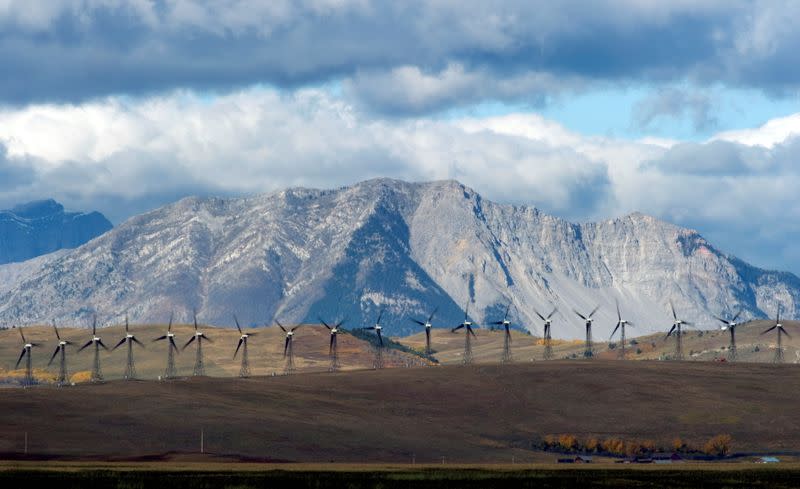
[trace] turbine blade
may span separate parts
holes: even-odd
[[[464,324],[461,324],[451,329],[451,332],[454,332],[464,327]]]
[[[382,308],[379,313],[376,323],[376,324],[380,324],[380,322],[384,313],[384,310],[386,310]]]
[[[581,319],[586,320],[588,318],[576,310],[574,308],[573,310]]]
[[[240,338],[237,345],[234,356],[232,357],[235,359],[242,344],[244,340],[242,339],[244,338]]]
[[[83,350],[89,346],[93,343],[93,340],[91,340],[89,341],[81,347],[78,351],[79,352]]]
[[[438,306],[434,308],[434,309],[429,316],[427,322],[430,323],[437,312],[439,308],[438,309]]]
[[[286,328],[276,319],[275,321],[276,323],[283,332],[287,332]]]
[[[380,345],[383,346],[383,342],[381,333],[379,330],[377,333]]]
[[[201,337],[202,339],[209,342],[209,343],[213,343],[213,342],[210,337],[206,336],[203,332],[201,335]]]
[[[57,346],[48,363],[48,365],[49,367],[52,363],[54,359],[59,352],[61,348],[61,345]]]
[[[503,317],[505,321],[508,317],[508,314],[511,306],[511,302],[508,303],[510,304],[508,304]]]
[[[620,327],[621,322],[618,322],[616,326],[612,332],[612,333],[609,338],[609,342],[611,340],[617,331]]]
[[[287,336],[285,340],[285,342],[283,356],[285,359],[288,349],[288,348],[290,341],[290,337]]]
[[[21,361],[25,355],[27,351],[27,348],[23,348],[21,353],[17,361],[15,366],[15,370],[18,368]]]
[[[675,325],[674,323],[671,328],[668,332],[665,337],[665,339],[669,337],[674,332],[677,327],[676,323]]]
[[[146,346],[136,338],[134,337],[132,337],[131,340],[135,343],[139,345],[143,348],[146,348]]]
[[[554,307],[554,308],[551,312],[547,317],[547,319],[548,319],[552,318],[554,314],[558,311],[557,307]]]
[[[543,321],[546,321],[546,318],[536,310],[534,309],[535,314]]]
[[[294,327],[289,330],[293,332],[299,329],[302,325],[298,325]]]
[[[411,321],[421,326],[425,326],[425,323],[414,318],[409,318],[410,320]]]
[[[767,333],[777,328],[777,325],[776,325],[769,328],[761,333],[762,335]]]
[[[103,340],[98,340],[97,343],[106,350],[108,351],[109,350],[107,346],[101,341]]]
[[[727,321],[715,315],[712,316],[719,321],[727,326],[729,326],[729,321]]]
[[[790,336],[789,334],[782,326],[780,329],[783,333],[784,334],[788,337],[791,338],[791,334]]]
[[[93,336],[96,336],[96,324],[97,320],[96,315],[97,314],[93,315],[93,322],[92,326]]]
[[[670,300],[669,304],[670,304],[671,311],[674,319],[675,320],[677,321],[677,317],[675,309],[673,304],[671,300]]]
[[[162,335],[164,336],[161,336],[152,340],[152,342],[155,342],[163,340],[167,338],[169,336],[165,335]]]
[[[474,337],[476,337],[476,335],[472,329],[472,327],[471,326],[467,326],[467,330],[469,334],[470,334]]]
[[[238,320],[235,314],[233,315],[235,322],[236,326],[240,334],[243,334]]]
[[[618,316],[618,320],[621,321],[621,314],[618,300],[615,298],[616,309]]]
[[[52,323],[54,324],[52,324],[58,340],[60,341],[61,340],[59,332],[56,326],[55,322]]]
[[[22,338],[23,342],[23,343],[27,343],[27,341],[24,335],[22,326],[21,325],[18,329],[19,332]]]
[[[174,312],[171,312],[169,321],[168,326],[168,332],[171,332],[171,327],[173,323],[174,316]]]
[[[169,340],[170,346],[172,349],[173,347],[176,352],[180,352],[180,350],[177,346],[175,342],[173,337],[170,337]]]
[[[683,324],[689,326],[693,327],[696,325],[693,322],[683,321]]]
[[[333,328],[325,322],[322,318],[319,318],[319,320],[327,329],[331,330]]]
[[[597,311],[599,310],[600,306],[599,304],[589,313],[588,318],[592,318]]]
[[[127,339],[127,337],[122,339],[112,348],[112,351],[116,350],[117,348],[123,344],[124,344]]]
[[[193,335],[186,343],[183,347],[182,349],[185,350],[194,340],[195,342],[196,336]]]
[[[731,322],[736,322],[736,321],[739,317],[743,311],[743,309],[740,309],[733,318]]]
[[[335,340],[335,335],[332,334],[330,338],[329,350],[329,354],[332,354]]]

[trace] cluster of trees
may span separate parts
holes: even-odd
[[[722,457],[730,453],[732,442],[732,437],[724,433],[710,438],[701,448],[691,446],[680,438],[674,439],[670,447],[658,446],[653,440],[645,439],[624,439],[616,437],[603,438],[591,437],[583,439],[571,434],[545,435],[540,444],[540,449],[570,453],[607,454],[621,456],[647,456],[657,453],[671,452],[696,453]]]

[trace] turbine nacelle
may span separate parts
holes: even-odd
[[[34,345],[30,343],[26,343],[24,346],[24,348],[30,350],[33,346]]]
[[[67,342],[63,340],[59,341],[58,345],[62,347],[63,347],[67,345]]]
[[[92,342],[97,342],[101,341],[101,338],[100,338],[96,336],[95,335],[92,339]]]

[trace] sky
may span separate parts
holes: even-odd
[[[117,224],[134,215],[190,195],[242,196],[296,186],[332,188],[379,176],[418,181],[455,178],[494,201],[530,205],[576,222],[607,219],[638,211],[700,231],[716,247],[760,267],[800,272],[800,62],[799,1],[678,0],[510,1],[232,0],[0,0],[0,209],[38,198],[55,198],[74,210],[99,210]]]

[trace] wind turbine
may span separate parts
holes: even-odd
[[[552,358],[552,346],[551,339],[552,341],[551,332],[552,318],[557,311],[557,307],[554,307],[550,314],[545,317],[534,309],[534,311],[541,320],[544,321],[544,342],[545,344],[544,359],[548,360]]]
[[[257,334],[253,332],[249,333],[244,333],[241,328],[236,315],[234,315],[235,323],[240,334],[240,338],[238,342],[236,350],[234,354],[234,360],[236,357],[241,347],[242,349],[242,357],[239,375],[242,378],[246,378],[250,376],[250,372],[248,354],[248,338]]]
[[[503,351],[501,359],[502,363],[509,363],[513,362],[513,358],[511,350],[511,344],[512,340],[510,332],[510,321],[508,316],[511,305],[510,301],[506,309],[502,320],[489,323],[493,325],[502,325],[504,328],[504,338]]]
[[[780,306],[778,309],[775,326],[774,325],[761,333],[762,335],[767,333],[773,330],[777,330],[777,346],[774,361],[776,363],[784,363],[784,354],[782,346],[782,334],[784,334],[788,337],[792,338],[791,337],[780,322]]]
[[[737,350],[735,336],[735,330],[738,325],[737,320],[743,311],[741,308],[731,320],[727,320],[717,316],[713,317],[722,323],[721,330],[723,331],[727,330],[730,334],[730,341],[728,353],[728,361],[735,361],[737,356]]]
[[[100,362],[100,346],[108,352],[108,349],[96,332],[96,315],[93,316],[92,333],[92,338],[78,350],[79,352],[92,345],[94,346],[94,351],[93,366],[91,376],[91,382],[99,382],[103,381],[103,377]]]
[[[419,325],[425,327],[426,341],[425,354],[430,356],[432,352],[431,345],[431,338],[432,320],[435,314],[438,310],[437,306],[431,313],[425,322],[420,321],[414,318],[410,318],[410,320]]]
[[[619,358],[625,359],[625,345],[626,341],[625,336],[625,326],[635,326],[632,322],[622,319],[618,301],[615,300],[616,305],[616,309],[618,316],[618,321],[615,328],[610,336],[609,340],[610,342],[617,330],[620,330],[620,336],[621,340],[620,343],[621,347],[619,351]]]
[[[585,316],[576,310],[573,310],[580,318],[584,320],[585,324],[586,335],[584,355],[585,358],[591,358],[594,356],[592,334],[593,315],[596,313],[600,306],[601,305],[597,305],[588,315]]]
[[[25,378],[23,382],[23,386],[28,386],[33,385],[34,379],[32,369],[32,348],[42,346],[38,343],[28,342],[25,337],[21,325],[18,329],[22,338],[23,346],[22,351],[15,365],[15,371],[24,357],[26,357],[26,371]]]
[[[463,322],[451,329],[451,333],[463,328],[465,329],[465,342],[462,360],[462,364],[467,365],[471,364],[473,359],[472,357],[471,338],[476,336],[472,328],[473,323],[468,320],[469,301],[468,301],[465,308],[465,314]]]
[[[670,300],[670,306],[674,321],[671,328],[667,334],[665,340],[674,333],[676,339],[675,360],[684,360],[682,344],[682,339],[683,333],[681,329],[682,325],[693,326],[693,323],[679,319],[678,318],[673,304]]]
[[[205,376],[204,362],[203,357],[202,344],[203,340],[211,342],[211,339],[198,329],[197,317],[196,316],[196,311],[193,311],[193,320],[195,332],[193,336],[189,339],[183,347],[184,351],[192,342],[197,341],[195,362],[193,370],[193,376]]]
[[[380,345],[375,346],[375,357],[373,365],[374,369],[382,369],[384,365],[383,354],[383,349],[384,345],[382,337],[382,327],[380,323],[385,309],[381,309],[375,324],[373,326],[361,328],[364,330],[373,330],[376,332],[379,344]]]
[[[60,353],[60,364],[59,373],[57,379],[57,384],[62,385],[67,382],[68,372],[67,374],[66,357],[66,345],[73,345],[73,342],[61,339],[59,332],[54,321],[53,323],[53,327],[57,337],[58,344],[54,352],[49,361],[48,366],[51,365],[56,356]]]
[[[166,334],[153,340],[153,342],[167,340],[167,365],[165,370],[164,377],[166,379],[174,378],[176,376],[176,372],[174,360],[174,353],[180,352],[174,340],[175,335],[171,332],[171,328],[173,321],[173,314],[171,314],[168,325],[168,329]]]
[[[294,332],[302,325],[298,325],[288,329],[281,324],[277,319],[276,322],[285,335],[284,351],[283,356],[286,361],[284,372],[285,374],[289,374],[295,370],[293,355],[293,340]]]
[[[320,318],[320,322],[330,331],[330,337],[329,354],[331,362],[329,368],[329,372],[336,372],[339,368],[337,337],[339,332],[339,328],[343,325],[346,320],[345,318],[332,326],[328,324]]]
[[[130,380],[135,379],[136,373],[133,352],[133,348],[134,342],[144,348],[144,345],[130,332],[129,327],[128,317],[126,314],[125,321],[125,331],[126,335],[112,348],[112,352],[125,343],[127,346],[127,360],[126,369],[124,375],[124,380]]]

